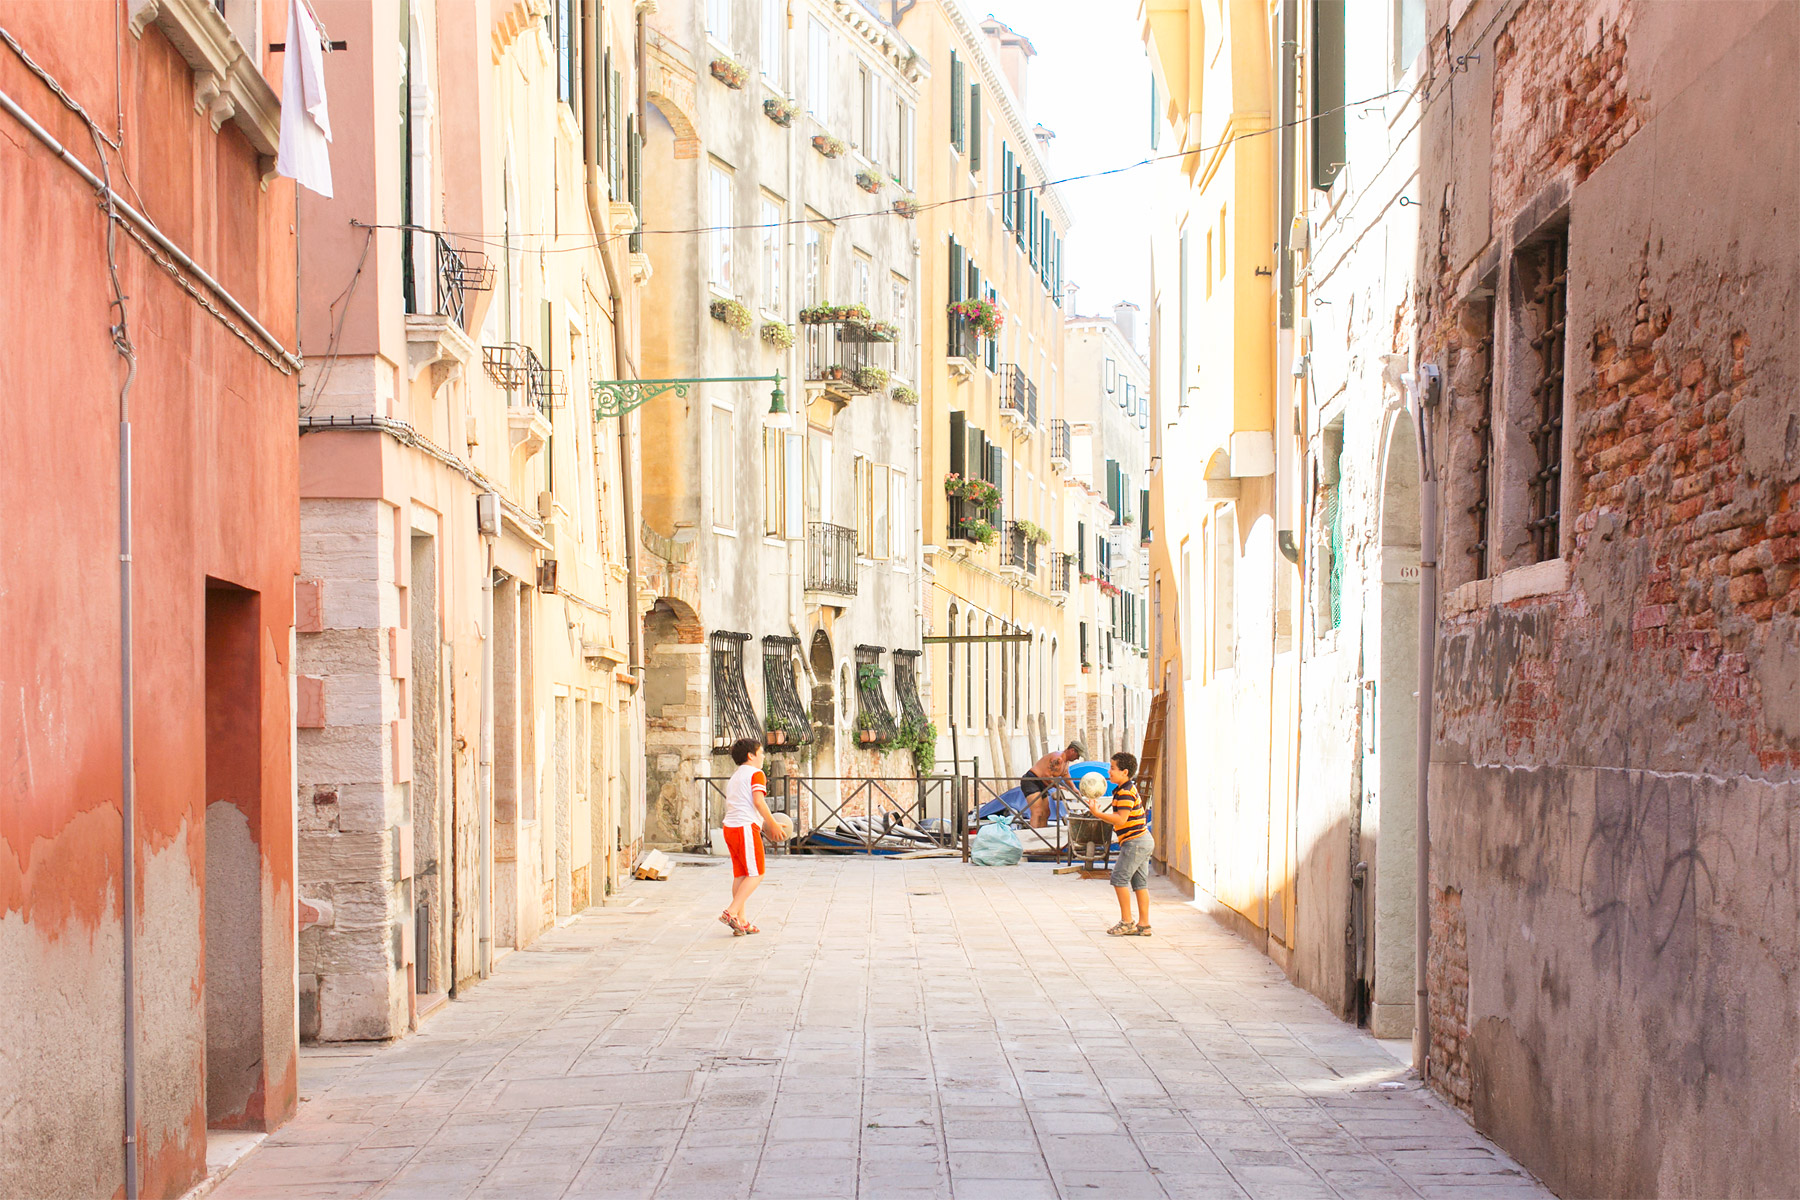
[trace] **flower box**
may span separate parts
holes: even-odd
[[[812,139],[812,144],[815,150],[828,159],[835,159],[843,155],[847,151],[847,146],[843,141],[826,134],[817,134]]]
[[[729,57],[722,55],[713,59],[710,64],[710,72],[716,80],[735,90],[741,90],[747,82],[750,74],[749,69]]]
[[[740,335],[747,333],[754,323],[753,316],[747,307],[735,299],[716,299],[711,302],[709,311],[713,319],[720,321]]]
[[[855,179],[859,188],[871,194],[878,193],[883,183],[883,177],[877,172],[866,170],[857,173]]]
[[[886,386],[890,373],[884,368],[873,366],[859,366],[850,371],[851,382],[867,391],[877,391]]]
[[[908,385],[901,384],[892,387],[890,394],[893,399],[902,403],[915,405],[919,403],[920,398],[918,392]]]
[[[763,109],[768,119],[777,125],[785,128],[791,126],[799,113],[799,107],[795,101],[785,98],[771,97],[764,100]]]
[[[761,328],[761,339],[778,350],[785,350],[791,348],[795,340],[795,334],[791,327],[780,321],[766,321]]]
[[[846,322],[865,324],[872,322],[872,317],[868,309],[859,303],[851,305],[819,305],[802,309],[797,318],[802,325],[813,325]]]
[[[892,211],[896,214],[906,218],[913,218],[917,216],[918,206],[916,199],[909,197],[900,197],[893,202]]]

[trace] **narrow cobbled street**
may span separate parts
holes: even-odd
[[[1423,1091],[1383,1047],[1286,982],[1269,961],[1160,885],[1154,938],[1109,938],[1111,889],[1035,866],[986,870],[947,860],[896,861],[779,858],[751,908],[764,933],[734,940],[715,919],[729,884],[720,860],[685,859],[666,883],[642,883],[501,961],[497,973],[397,1045],[306,1049],[300,1114],[249,1154],[213,1195],[222,1200],[268,1197],[851,1197],[1211,1197],[1540,1196],[1549,1194],[1439,1099]]]

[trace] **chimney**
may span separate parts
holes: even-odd
[[[1121,302],[1114,306],[1112,319],[1127,343],[1135,352],[1137,345],[1135,335],[1135,322],[1140,306],[1130,302]]]
[[[1077,296],[1080,288],[1079,284],[1072,280],[1065,280],[1063,285],[1064,293],[1064,310],[1068,315],[1068,319],[1076,319],[1079,315],[1079,310],[1077,304]]]
[[[1021,115],[1026,111],[1027,99],[1026,82],[1028,60],[1037,53],[1030,42],[990,14],[982,23],[980,27],[1008,83]]]

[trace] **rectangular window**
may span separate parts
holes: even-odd
[[[852,265],[852,297],[854,302],[872,310],[872,261],[868,255],[859,251],[854,254]]]
[[[809,18],[808,32],[807,91],[808,109],[821,125],[828,126],[830,122],[829,105],[830,65],[830,36],[827,28],[818,18]]]
[[[912,346],[910,282],[904,278],[896,275],[890,278],[891,319],[899,331],[898,340],[894,358],[895,375],[902,377],[907,376],[906,364],[911,360],[906,351]]]
[[[903,562],[906,558],[906,547],[908,539],[906,495],[906,474],[901,468],[891,468],[889,475],[889,493],[888,508],[890,524],[890,542],[889,557]]]
[[[1476,420],[1473,428],[1476,458],[1473,473],[1474,502],[1466,508],[1471,521],[1469,553],[1472,561],[1474,579],[1488,578],[1490,571],[1490,518],[1492,509],[1494,450],[1493,362],[1494,354],[1494,324],[1497,306],[1491,302],[1483,306],[1487,310],[1480,317],[1485,333],[1474,349],[1479,356],[1480,372],[1476,398]]]
[[[1393,13],[1392,18],[1394,49],[1391,77],[1393,83],[1397,85],[1411,67],[1424,45],[1426,37],[1426,0],[1393,0]]]
[[[900,139],[899,156],[901,164],[901,181],[903,186],[909,190],[916,188],[915,130],[916,126],[916,112],[912,105],[902,105],[900,112]]]
[[[732,28],[731,17],[734,0],[707,0],[707,31],[709,36],[721,46],[730,49],[732,45]]]
[[[822,303],[821,294],[822,270],[822,236],[817,228],[809,224],[804,230],[802,247],[804,280],[802,302],[809,307]]]
[[[712,518],[715,528],[736,533],[735,490],[734,412],[729,408],[713,407],[711,421],[711,454]]]
[[[1535,375],[1526,431],[1533,451],[1528,530],[1536,562],[1559,558],[1564,408],[1564,356],[1567,310],[1568,230],[1564,225],[1519,251],[1516,270],[1524,327],[1524,349],[1530,349]]]
[[[803,434],[788,431],[784,436],[785,440],[783,464],[784,492],[784,524],[785,536],[791,539],[798,539],[804,536],[805,526],[802,468],[804,451]]]
[[[857,86],[858,106],[857,135],[858,149],[873,162],[879,159],[875,130],[876,126],[875,85],[874,77],[866,65],[859,64],[857,70]]]
[[[1213,661],[1215,670],[1229,669],[1235,665],[1235,557],[1237,549],[1235,508],[1227,504],[1219,509],[1215,521],[1213,623]]]
[[[1015,193],[1012,182],[1014,174],[1013,155],[1008,143],[1002,140],[1001,172],[1002,202],[1001,208],[1004,229],[1013,230],[1016,225],[1016,218],[1014,210]]]
[[[715,164],[711,167],[707,219],[713,227],[709,235],[711,241],[709,281],[720,290],[731,292],[733,283],[732,262],[733,231],[730,227],[733,223],[733,177],[731,172]]]
[[[1103,387],[1105,392],[1110,395],[1115,393],[1117,386],[1117,361],[1108,356],[1103,362]]]
[[[1153,72],[1150,81],[1150,103],[1151,109],[1150,132],[1150,147],[1153,153],[1159,150],[1162,116],[1159,84]]]
[[[783,208],[779,200],[766,196],[762,199],[760,220],[762,289],[763,304],[770,312],[781,313],[783,304],[782,287],[783,268],[782,249],[784,243]]]
[[[964,66],[956,52],[952,50],[950,60],[950,142],[959,152],[965,149],[964,101],[965,91]]]
[[[786,0],[762,0],[761,70],[765,79],[779,91],[783,88],[786,75],[785,67],[787,18],[786,13]]]
[[[766,429],[763,434],[764,450],[763,493],[764,535],[774,537],[786,537],[785,436],[783,431]]]
[[[871,542],[872,558],[885,559],[890,556],[891,537],[889,502],[891,494],[890,468],[872,465],[869,474],[872,537]]]
[[[862,558],[873,557],[874,525],[874,515],[871,462],[865,457],[857,454],[853,459],[853,486],[857,555]]]
[[[577,7],[576,0],[557,0],[555,17],[558,76],[558,98],[575,109],[579,117],[580,41],[579,30],[576,26]]]
[[[807,483],[809,507],[814,519],[827,524],[835,524],[834,485],[832,442],[828,436],[815,436],[809,441],[808,474]]]

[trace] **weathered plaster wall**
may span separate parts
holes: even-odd
[[[1476,328],[1463,301],[1497,273],[1503,309],[1512,244],[1566,206],[1571,251],[1561,561],[1520,569],[1516,490],[1529,444],[1501,441],[1496,578],[1467,581],[1446,596],[1436,673],[1438,716],[1433,772],[1433,1069],[1436,1083],[1555,1189],[1570,1194],[1773,1194],[1788,1190],[1800,1163],[1794,1065],[1800,1058],[1800,898],[1792,874],[1800,837],[1794,697],[1800,684],[1799,404],[1799,252],[1792,236],[1800,157],[1793,133],[1800,12],[1788,4],[1621,3],[1588,10],[1531,2],[1502,13],[1479,50],[1492,65],[1492,249],[1452,235],[1423,295],[1427,339],[1449,367],[1452,432],[1468,428]],[[1426,179],[1423,195],[1489,172],[1485,149],[1448,158],[1452,178]],[[1454,517],[1467,503],[1467,476],[1451,471],[1442,508]],[[1521,372],[1502,334],[1497,404]],[[1477,4],[1454,50],[1498,12]],[[1490,102],[1458,76],[1458,108]],[[1468,534],[1446,524],[1447,559]]]
[[[122,935],[116,421],[122,366],[112,344],[104,225],[91,190],[8,117],[0,121],[0,322],[8,332],[0,358],[0,501],[9,513],[0,610],[0,732],[0,1008],[10,1019],[0,1066],[0,1195],[111,1196],[122,1184]],[[133,392],[136,644],[138,1079],[143,1195],[179,1195],[204,1171],[208,1101],[206,940],[206,589],[209,576],[259,597],[241,684],[262,715],[246,736],[261,779],[231,840],[251,857],[239,891],[262,946],[236,977],[261,989],[260,1048],[242,1047],[226,1102],[237,1124],[266,1128],[282,1123],[296,1105],[287,645],[296,562],[293,382],[254,354],[121,234],[116,249],[138,369]],[[115,101],[112,6],[3,4],[0,22],[90,112],[125,110],[125,154],[146,210],[285,344],[293,344],[292,185],[280,180],[262,190],[257,156],[234,124],[217,130],[193,108],[194,74],[156,27],[122,44],[123,101]],[[87,130],[9,52],[0,63],[0,85],[77,155],[95,161]]]

